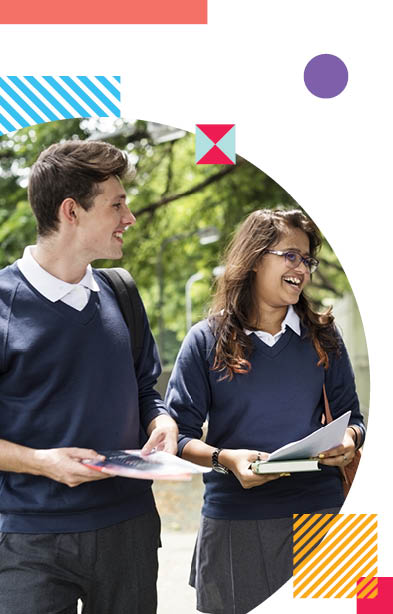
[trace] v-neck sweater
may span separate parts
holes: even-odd
[[[159,360],[146,315],[144,314],[144,347],[136,369],[133,361],[130,336],[112,289],[98,271],[93,271],[101,292],[92,292],[85,308],[79,311],[60,301],[53,303],[40,294],[25,278],[15,263],[0,272],[0,438],[37,449],[64,447],[76,447],[103,450],[140,448],[145,436],[144,431],[153,418],[166,410],[154,386],[160,371]],[[73,488],[41,476],[10,472],[0,472],[0,531],[37,533],[44,532],[72,532],[92,530],[120,522],[149,511],[154,507],[150,481],[116,478],[85,483]]]
[[[345,346],[340,339],[340,354],[331,353],[329,370],[317,365],[318,356],[306,330],[302,329],[300,337],[289,328],[271,348],[255,335],[251,335],[252,351],[250,356],[251,370],[245,374],[235,374],[232,380],[223,379],[223,374],[213,369],[216,341],[206,320],[194,326],[187,335],[180,350],[169,384],[165,401],[171,414],[179,423],[179,455],[190,438],[201,438],[203,422],[208,419],[207,443],[217,448],[258,450],[269,453],[290,442],[298,440],[320,428],[324,405],[322,388],[325,381],[332,416],[336,418],[351,409],[350,424],[364,425],[356,392],[353,373]],[[297,473],[250,489],[244,489],[233,474],[225,475],[213,471],[204,475],[205,494],[202,512],[207,517],[231,519],[258,519],[287,517],[295,513],[310,513],[324,508],[340,506],[343,502],[341,478],[337,468],[322,466],[322,471]]]

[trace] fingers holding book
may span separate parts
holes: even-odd
[[[335,447],[320,453],[318,457],[320,463],[325,465],[345,467],[347,465],[351,462],[355,454],[355,442],[351,434],[351,429],[347,429],[342,442],[339,446]]]

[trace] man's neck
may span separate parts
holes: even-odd
[[[36,246],[32,252],[34,258],[42,268],[55,277],[69,283],[78,283],[84,277],[88,263],[77,258],[72,252],[69,245],[64,241],[59,238],[54,238],[39,238]]]

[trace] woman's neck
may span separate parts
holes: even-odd
[[[287,306],[277,308],[264,308],[259,310],[257,317],[253,317],[251,321],[253,325],[256,329],[265,331],[273,335],[277,333],[281,330],[281,326],[284,319],[287,313]]]

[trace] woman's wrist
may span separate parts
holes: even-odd
[[[354,425],[349,425],[347,430],[350,430],[352,439],[353,439],[355,446],[355,452],[360,447],[361,437],[360,428],[358,431],[358,428]]]
[[[221,449],[218,456],[218,462],[229,470],[231,471],[232,469],[232,462],[233,450],[227,449]]]

